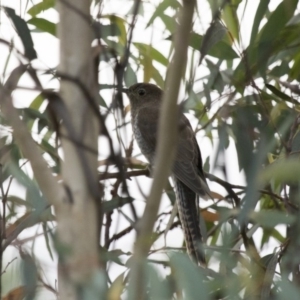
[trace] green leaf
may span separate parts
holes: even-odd
[[[30,60],[37,58],[37,56],[36,51],[35,51],[33,42],[27,23],[21,18],[17,15],[15,14],[15,10],[8,7],[3,7],[6,13],[13,23],[15,27],[15,29],[21,40],[25,50],[25,57],[26,57]]]
[[[106,39],[105,42],[107,43],[108,47],[106,53],[100,54],[100,58],[103,60],[107,60],[105,59],[108,58],[108,62],[111,58],[114,58],[116,53],[121,56],[124,54],[125,48],[125,43],[124,45],[118,42],[112,40]],[[114,55],[110,55],[110,52],[114,53]]]
[[[216,44],[208,51],[208,55],[224,60],[231,60],[239,57],[237,53],[233,50],[231,46],[229,46],[226,42],[222,41],[221,41]]]
[[[126,204],[131,203],[132,203],[134,199],[130,197],[124,198],[120,197],[116,197],[111,200],[107,201],[104,201],[102,204],[102,211],[103,213],[107,213],[112,211],[117,208],[119,208]]]
[[[162,14],[160,17],[164,24],[165,24],[166,28],[169,32],[173,32],[176,25],[176,21],[175,18],[165,14]]]
[[[278,300],[299,300],[300,291],[299,287],[295,284],[292,284],[288,278],[285,277],[287,276],[282,276],[281,279],[281,281],[277,281],[276,284],[278,287],[278,294],[276,298]]]
[[[227,27],[233,38],[239,41],[239,23],[237,15],[237,10],[238,6],[241,1],[242,0],[236,1],[237,4],[235,5],[231,3],[227,4],[224,8],[222,13],[222,17]]]
[[[269,75],[272,76],[279,78],[289,73],[290,69],[289,67],[289,63],[286,61],[282,61],[280,65],[276,66],[270,71]]]
[[[300,81],[300,52],[298,52],[295,57],[294,59],[294,63],[289,73],[289,77],[294,80]]]
[[[210,108],[211,106],[212,101],[209,88],[207,86],[204,82],[203,84],[204,92],[204,94],[206,98],[206,107]]]
[[[24,118],[25,120],[30,119],[35,119],[33,120],[40,119],[46,119],[46,116],[43,114],[38,110],[30,108],[23,108],[25,109],[20,109],[21,112],[23,112]]]
[[[58,159],[57,150],[48,142],[43,138],[42,142],[40,143],[40,147],[47,153],[55,160],[56,159]]]
[[[268,20],[268,21],[261,31],[261,35],[259,40],[259,44],[269,42],[275,39],[280,31],[288,22],[293,16],[298,3],[298,0],[285,0],[280,3],[277,7],[271,14]]]
[[[24,206],[28,208],[32,208],[32,206],[29,202],[22,199],[16,196],[8,196],[7,199],[7,201],[12,203],[13,204],[20,206]]]
[[[49,236],[49,232],[47,231],[49,231],[48,227],[47,222],[43,222],[42,224],[44,236],[47,249],[50,256],[53,262],[53,256],[50,244]]]
[[[276,95],[282,99],[285,100],[291,100],[291,97],[287,95],[279,90],[274,86],[269,84],[266,84],[266,87]]]
[[[250,214],[250,218],[254,221],[259,224],[263,227],[269,228],[273,228],[278,225],[281,224],[287,224],[292,225],[295,221],[295,216],[289,215],[283,212],[275,210],[262,210],[258,212],[253,212]]]
[[[35,100],[34,98],[29,107],[34,110],[39,110],[41,106],[44,102],[45,99],[44,98],[42,94],[38,94],[40,95],[36,96]]]
[[[231,60],[238,57],[237,53],[236,53],[228,43],[222,40],[215,44],[208,50],[207,55],[208,55],[224,60]],[[196,33],[191,33],[191,35],[190,46],[194,49],[199,51],[203,40],[202,36]]]
[[[144,74],[143,81],[145,82],[149,82],[151,80],[153,72],[153,65],[152,58],[149,56],[142,56],[140,62],[142,66],[143,64],[144,70]]]
[[[159,72],[152,64],[152,77],[158,86],[163,89],[164,87],[164,80],[161,74],[161,72]]]
[[[285,239],[282,234],[278,233],[280,232],[274,228],[269,229],[265,228],[263,231],[263,234],[261,239],[260,248],[262,249],[264,245],[268,243],[271,237],[272,237],[278,241],[280,243],[284,243]]]
[[[127,66],[125,72],[124,80],[127,87],[128,87],[136,83],[137,83],[137,78],[136,74],[132,68],[130,64],[127,64]]]
[[[100,18],[109,19],[111,23],[110,25],[105,25],[101,24],[95,26],[100,26],[100,30],[101,38],[106,38],[109,36],[118,36],[119,40],[120,46],[125,46],[127,41],[127,33],[125,25],[127,21],[122,18],[115,15],[105,15]],[[97,22],[96,22],[96,23],[100,24]]]
[[[252,164],[251,160],[253,156],[254,145],[253,142],[253,134],[254,126],[253,122],[258,118],[254,110],[249,106],[245,107],[237,107],[234,114],[233,118],[232,131],[234,135],[240,170],[244,169],[246,171],[246,175],[250,171]]]
[[[224,1],[222,0],[208,0],[209,4],[210,4],[212,16],[215,16],[222,6],[224,6]]]
[[[21,267],[22,281],[24,285],[24,292],[26,296],[25,299],[34,299],[36,294],[36,290],[38,278],[38,272],[37,267],[34,260],[30,255],[25,252],[22,252],[21,256],[22,260],[21,263]]]
[[[201,268],[197,267],[188,257],[187,255],[179,253],[172,253],[170,260],[170,264],[173,270],[175,279],[177,284],[179,288],[183,290],[185,295],[185,299],[202,299],[204,300],[209,299],[207,287],[204,282],[204,277],[201,271]]]
[[[207,59],[206,58],[207,67],[209,68],[210,72],[207,84],[207,87],[210,89],[215,89],[221,94],[225,86],[225,83],[220,73],[220,66],[222,62],[220,59],[217,63],[218,64],[215,64],[211,61]]]
[[[33,18],[29,20],[28,19],[27,23],[33,25],[42,32],[46,32],[54,36],[56,36],[56,24],[53,23],[45,19],[41,18]]]
[[[171,286],[167,284],[169,282],[167,282],[161,278],[160,274],[155,270],[155,268],[148,264],[146,267],[146,275],[149,288],[148,292],[149,294],[149,299],[158,299],[156,300],[171,299],[172,297],[172,293],[170,289]]]
[[[276,253],[272,254],[268,261],[262,287],[261,290],[261,298],[259,299],[268,299],[270,295],[271,289],[272,284],[275,273],[276,266],[278,262],[279,253],[278,252],[274,252]]]
[[[238,65],[235,69],[232,78],[232,82],[237,90],[239,91],[242,95],[245,88],[253,77],[254,79],[257,72],[258,67],[257,66],[257,55],[256,51],[252,50],[250,46],[245,50],[245,54],[246,52],[249,63],[245,65],[245,61],[242,59]]]
[[[98,22],[95,22],[94,21],[93,26],[97,33],[96,32],[95,38],[101,38],[106,39],[110,36],[118,36],[122,33],[121,32],[117,24],[112,24],[104,25]]]
[[[99,94],[99,97],[97,97],[97,102],[99,105],[103,107],[108,108],[108,107],[103,97]]]
[[[210,26],[203,38],[202,41],[200,49],[201,56],[200,60],[200,64],[204,57],[208,52],[211,48],[214,45],[221,40],[222,40],[225,35],[227,31],[225,27],[219,22],[215,20]]]
[[[146,28],[150,26],[157,17],[161,17],[166,9],[170,7],[171,7],[174,9],[176,9],[181,6],[177,0],[165,0],[161,2],[160,3],[157,7],[156,7],[152,16],[148,22],[146,26]]]
[[[226,123],[220,122],[219,126],[218,127],[219,145],[219,150],[226,149],[229,147],[229,136],[227,131],[227,127]]]
[[[26,12],[33,17],[34,17],[40,13],[45,11],[51,8],[54,8],[55,6],[55,0],[43,0],[39,3],[38,3],[30,8],[30,9]]]
[[[132,253],[128,252],[124,252],[120,249],[114,249],[114,250],[102,252],[103,257],[104,261],[111,261],[121,266],[124,266],[124,264],[120,258],[121,255],[132,255]]]
[[[258,54],[258,64],[259,70],[263,76],[264,76],[268,61],[268,59],[273,50],[273,43],[276,38],[284,27],[293,16],[293,15],[298,3],[298,0],[286,0],[281,2],[275,10],[270,16],[268,21],[262,30],[258,42],[257,52]]]
[[[260,185],[261,186],[262,186],[266,183],[270,182],[271,180],[275,180],[283,183],[290,182],[298,182],[300,177],[300,163],[298,160],[294,159],[281,159],[277,161],[276,161],[270,165],[265,168],[260,174],[258,181]]]
[[[259,5],[256,12],[252,28],[251,36],[250,41],[250,45],[253,44],[258,32],[259,26],[268,8],[268,7],[270,0],[266,0],[262,1],[259,1]]]
[[[144,3],[141,1],[140,0],[138,9],[137,14],[143,16],[144,16]],[[133,15],[135,11],[136,2],[134,1],[131,8],[130,9],[127,14],[128,15]]]
[[[300,151],[300,131],[298,131],[293,138],[292,143],[292,147],[291,151],[296,153],[295,154],[295,156],[296,154],[297,156]]]
[[[133,43],[134,45],[139,51],[142,56],[152,58],[150,59],[155,60],[165,66],[169,65],[168,64],[168,59],[151,45],[146,44],[142,43]]]

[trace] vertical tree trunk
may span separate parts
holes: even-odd
[[[60,19],[58,30],[58,37],[60,41],[60,57],[59,74],[61,74],[61,86],[60,93],[66,108],[66,113],[62,123],[61,136],[63,152],[62,172],[64,185],[69,196],[69,204],[64,208],[57,211],[58,229],[57,227],[58,241],[57,248],[59,255],[59,289],[60,299],[86,299],[89,285],[89,290],[94,296],[87,299],[99,299],[101,283],[96,284],[95,290],[91,284],[96,275],[101,274],[98,253],[99,238],[98,225],[98,211],[97,207],[100,200],[97,178],[97,164],[99,124],[96,115],[92,109],[90,101],[83,92],[78,81],[88,90],[91,96],[95,95],[96,82],[94,77],[92,51],[91,52],[92,32],[90,18],[90,1],[84,0],[58,0]]]

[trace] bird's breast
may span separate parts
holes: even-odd
[[[147,130],[147,125],[146,121],[140,120],[138,118],[138,113],[132,120],[132,126],[134,135],[137,143],[142,153],[146,158],[149,162],[151,164],[153,163],[155,152],[155,145],[154,145],[145,137],[151,135],[150,131],[149,133],[144,131]],[[139,124],[141,124],[141,122],[145,122],[143,124],[143,129],[140,128]],[[155,134],[157,133],[152,133]]]

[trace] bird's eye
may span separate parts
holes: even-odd
[[[146,93],[145,89],[142,88],[137,91],[138,95],[142,96],[146,94]]]

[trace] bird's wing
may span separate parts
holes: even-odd
[[[173,168],[173,172],[176,177],[196,193],[203,196],[209,194],[209,189],[206,182],[203,172],[202,166],[202,162],[200,150],[198,145],[193,131],[189,122],[187,118],[182,114],[182,115],[179,121],[179,130],[178,147],[176,156]]]

